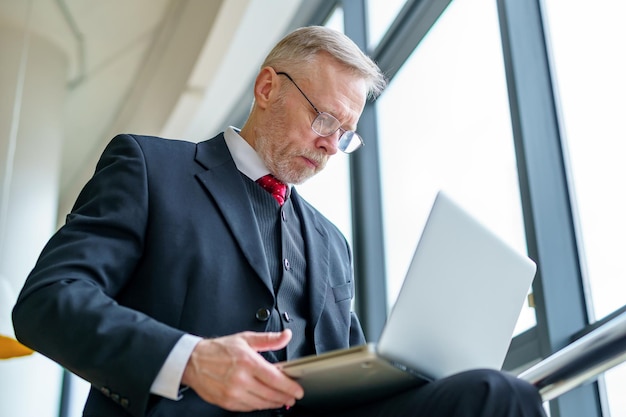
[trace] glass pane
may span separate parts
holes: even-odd
[[[405,4],[407,0],[367,0],[366,2],[368,22],[368,29],[369,47],[373,48],[378,44],[402,8]]]
[[[626,29],[623,22],[626,17],[626,3],[618,0],[597,0],[592,3],[564,0],[545,0],[554,68],[554,74],[558,83],[563,129],[570,166],[569,172],[577,215],[581,259],[591,296],[591,310],[597,320],[626,304],[626,264],[623,260],[626,253],[626,163],[626,138],[623,127],[623,121],[626,114],[626,55],[623,51]],[[626,386],[626,367],[622,365],[605,373],[607,395],[611,416],[625,415],[626,403],[623,393]]]
[[[626,363],[623,363],[607,371],[604,376],[605,385],[606,385],[607,396],[610,412],[610,416],[616,417],[623,416],[626,412],[626,397],[623,393],[626,386]]]
[[[393,304],[437,189],[446,190],[485,224],[521,251],[526,251],[526,246],[503,63],[495,2],[491,0],[454,0],[411,56],[377,102],[379,121],[383,192],[389,304]],[[525,305],[515,333],[536,325],[534,311]]]
[[[337,6],[328,18],[324,25],[325,26],[345,33],[344,26],[344,13],[342,7]]]
[[[598,319],[626,304],[626,263],[622,261],[626,253],[626,169],[626,137],[623,126],[626,109],[626,56],[623,52],[626,29],[622,22],[626,17],[626,2],[612,0],[598,0],[592,5],[564,0],[548,0],[546,4],[553,51],[554,67],[559,89],[566,142],[569,153],[572,183],[574,188],[585,263],[592,295],[594,311]]]
[[[349,183],[349,156],[339,152],[331,158],[323,171],[303,184],[296,187],[299,193],[327,217],[342,231],[350,244],[352,240],[350,188]],[[326,22],[326,26],[343,32],[343,8],[337,7]]]

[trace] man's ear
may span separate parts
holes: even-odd
[[[260,70],[255,81],[254,90],[255,101],[258,107],[265,109],[267,107],[269,102],[278,91],[277,79],[278,79],[277,75],[273,68],[269,67],[265,67]]]

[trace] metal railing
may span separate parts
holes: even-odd
[[[599,375],[626,360],[626,313],[621,313],[575,341],[519,374],[519,378],[526,380],[538,387],[543,400],[547,401],[555,398],[574,388],[596,379]]]

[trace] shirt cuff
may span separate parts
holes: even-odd
[[[179,393],[182,376],[190,356],[195,347],[203,338],[188,334],[184,334],[178,341],[169,354],[151,386],[150,393],[174,400],[179,400],[181,397]]]

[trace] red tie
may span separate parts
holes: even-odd
[[[265,190],[271,194],[279,204],[280,206],[284,205],[287,186],[282,182],[277,179],[271,174],[268,174],[256,180]]]

